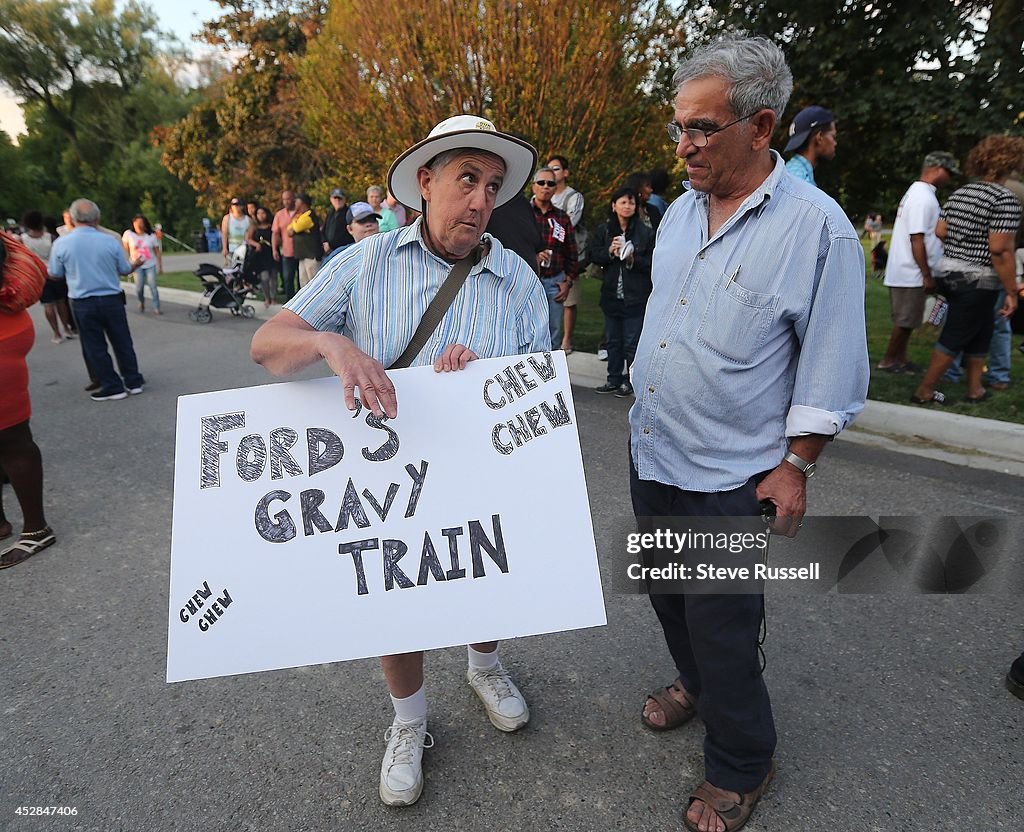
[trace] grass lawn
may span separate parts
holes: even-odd
[[[869,355],[871,360],[872,373],[868,395],[870,399],[908,405],[910,395],[916,387],[919,376],[894,375],[875,370],[875,366],[884,354],[892,328],[887,290],[879,279],[868,274],[865,299]],[[993,391],[993,398],[979,405],[964,403],[965,384],[940,384],[939,389],[946,393],[952,403],[942,408],[944,412],[960,413],[1020,423],[1024,423],[1024,374],[1024,355],[1016,347],[1021,337],[1014,335],[1011,363],[1011,376],[1014,381],[1008,391]],[[582,282],[583,299],[579,309],[574,338],[574,349],[586,352],[596,352],[603,333],[603,319],[599,306],[600,281],[586,276]],[[915,332],[911,339],[908,352],[911,361],[923,367],[927,366],[939,331],[926,324]],[[199,279],[189,272],[171,272],[159,276],[159,285],[194,291],[200,291]]]

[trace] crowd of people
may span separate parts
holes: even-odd
[[[353,206],[337,188],[322,218],[307,193],[284,190],[278,211],[235,197],[221,221],[222,255],[240,260],[262,287],[266,304],[285,304],[252,338],[251,357],[274,375],[286,375],[323,359],[341,380],[347,408],[366,407],[379,418],[397,416],[396,390],[386,370],[431,364],[438,373],[464,369],[471,360],[571,348],[581,275],[587,266],[600,277],[608,379],[596,392],[636,398],[629,415],[631,499],[641,530],[658,518],[767,515],[776,533],[794,536],[807,509],[806,485],[829,442],[849,425],[864,406],[870,373],[864,317],[864,257],[860,237],[839,205],[815,185],[815,168],[837,155],[836,119],[817,104],[799,111],[790,128],[786,162],[770,142],[793,89],[792,76],[779,47],[766,39],[733,34],[691,52],[675,74],[674,114],[666,130],[690,176],[684,194],[668,206],[663,171],[632,174],[613,190],[594,229],[584,227],[585,197],[569,185],[570,160],[559,154],[541,158],[531,145],[476,115],[447,118],[393,162],[385,187],[374,186]],[[986,398],[980,372],[989,348],[993,308],[1005,319],[1017,305],[1011,253],[1022,210],[1004,181],[1024,164],[1024,140],[990,136],[970,152],[967,168],[979,180],[958,189],[939,212],[926,198],[960,172],[955,159],[942,151],[927,154],[922,175],[897,212],[889,286],[912,289],[916,267],[922,292],[893,291],[894,340],[880,368],[908,372],[905,330],[921,325],[923,292],[941,287],[949,304],[946,327],[913,402],[943,403],[936,381],[962,353],[971,402]],[[705,775],[682,810],[688,829],[721,832],[743,826],[774,776],[777,736],[756,646],[764,617],[764,595],[680,595],[651,593],[673,663],[672,681],[648,695],[638,716],[649,729],[667,732],[700,715],[705,727]],[[45,254],[52,293],[54,339],[79,338],[96,402],[143,393],[119,277],[135,272],[140,312],[148,283],[154,314],[161,313],[155,277],[163,268],[159,240],[143,215],[122,236],[104,232],[96,204],[78,198]],[[11,567],[56,541],[41,512],[41,462],[30,433],[25,362],[31,324],[20,313],[0,322],[0,362],[6,394],[0,413],[0,460],[22,504],[26,529],[0,565]],[[380,658],[394,713],[380,770],[379,795],[387,805],[409,805],[421,796],[423,750],[430,747],[422,652]],[[467,646],[467,679],[495,728],[510,733],[529,723],[530,709],[491,642]],[[26,237],[40,247],[39,217],[26,217]],[[0,534],[13,533],[0,514]]]

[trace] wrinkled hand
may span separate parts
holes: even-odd
[[[1000,310],[999,315],[1005,318],[1011,318],[1014,314],[1018,305],[1018,300],[1016,295],[1012,293],[1007,293],[1001,310]]]
[[[336,336],[332,333],[323,333],[327,336],[321,349],[321,354],[330,368],[342,381],[346,408],[351,411],[356,410],[355,390],[358,386],[360,401],[377,416],[387,415],[390,419],[397,417],[397,401],[395,387],[388,377],[382,364],[357,348],[350,340]]]
[[[461,344],[452,344],[446,348],[434,363],[435,372],[447,372],[465,369],[469,362],[478,358],[478,357],[473,351]]]
[[[571,288],[571,284],[567,280],[557,284],[558,290],[553,300],[558,303],[562,303],[567,297]]]
[[[756,490],[758,500],[770,500],[776,507],[776,518],[771,524],[772,532],[791,538],[795,537],[806,510],[806,479],[803,474],[789,463],[783,462],[760,482]]]

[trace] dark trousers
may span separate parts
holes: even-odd
[[[651,601],[663,628],[665,638],[683,686],[697,699],[697,709],[706,729],[704,746],[705,778],[717,787],[742,793],[753,791],[766,777],[776,745],[776,734],[768,691],[761,674],[757,643],[764,604],[763,594],[738,595],[650,595]],[[755,493],[755,478],[733,491],[710,493],[686,491],[660,483],[640,480],[631,460],[631,494],[635,514],[642,528],[650,518],[759,515],[760,509]]]
[[[125,387],[134,388],[142,386],[144,379],[139,370],[126,315],[123,294],[119,294],[108,295],[71,300],[72,309],[79,328],[79,335],[87,366],[101,385],[100,390],[104,393],[121,392]],[[108,340],[116,358],[120,374],[114,371],[113,363],[107,349]]]
[[[628,380],[628,366],[633,363],[643,324],[645,307],[641,306],[627,307],[623,301],[617,299],[613,301],[602,300],[601,305],[605,324],[604,328],[606,347],[608,353],[607,372],[607,382],[617,386]]]
[[[287,257],[282,255],[280,259],[280,264],[283,296],[286,301],[292,298],[295,293],[295,284],[298,271],[298,259],[294,257]]]

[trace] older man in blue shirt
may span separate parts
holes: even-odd
[[[69,212],[75,225],[74,232],[60,237],[53,243],[48,268],[51,277],[66,279],[71,307],[79,328],[81,342],[87,365],[96,376],[101,387],[90,395],[93,401],[119,400],[143,392],[144,379],[139,370],[125,311],[124,295],[120,285],[120,276],[130,274],[141,262],[141,258],[129,263],[118,239],[98,229],[100,210],[96,204],[86,199],[77,199],[70,207]],[[120,372],[115,372],[107,347],[108,340],[114,351]]]
[[[857,234],[838,205],[821,191],[786,174],[782,158],[768,146],[792,89],[792,76],[778,47],[763,38],[730,36],[694,52],[676,73],[675,115],[667,128],[689,172],[689,190],[671,205],[659,228],[653,263],[653,288],[634,365],[635,404],[630,413],[633,505],[641,526],[657,517],[758,516],[761,500],[775,504],[775,532],[793,536],[806,509],[806,485],[825,443],[847,426],[864,405],[869,374],[863,302],[864,260]],[[758,636],[764,608],[763,594],[654,594],[652,600],[678,673],[676,681],[647,698],[642,721],[654,730],[674,729],[698,713],[705,724],[705,780],[693,793],[683,819],[690,830],[724,832],[745,822],[772,776],[776,738],[769,697],[758,662]]]

